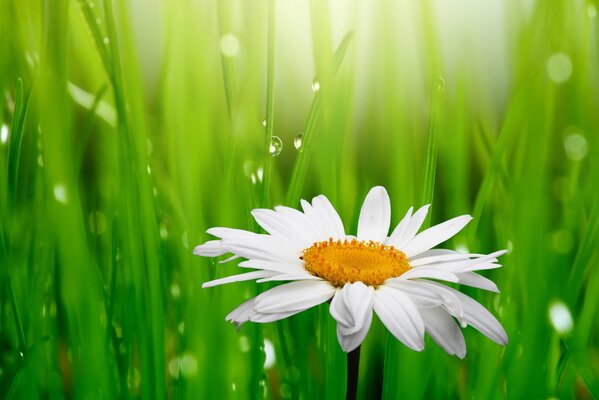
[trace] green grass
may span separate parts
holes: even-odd
[[[395,224],[408,207],[432,202],[431,225],[465,212],[476,218],[465,231],[447,244],[479,252],[510,248],[501,268],[484,274],[498,283],[502,295],[462,289],[488,307],[505,326],[511,342],[503,349],[470,328],[464,329],[469,353],[463,361],[449,356],[428,339],[424,353],[412,352],[393,339],[376,319],[362,348],[360,398],[599,399],[599,250],[599,96],[599,41],[595,1],[538,1],[526,11],[519,1],[503,2],[503,37],[485,50],[483,33],[458,22],[454,28],[460,48],[447,47],[455,39],[441,28],[462,16],[463,8],[448,16],[432,3],[343,2],[343,14],[336,3],[313,0],[292,5],[279,1],[244,2],[205,0],[197,2],[57,1],[0,1],[0,339],[0,398],[177,398],[344,398],[346,360],[336,340],[334,323],[325,304],[274,324],[245,324],[239,333],[223,317],[241,302],[265,289],[267,284],[244,283],[203,290],[200,283],[235,272],[235,262],[223,265],[191,255],[194,246],[208,239],[207,227],[226,226],[258,230],[248,211],[284,203],[297,208],[299,199],[325,193],[339,210],[349,233],[355,230],[360,204],[371,185],[382,184],[390,190]],[[566,305],[574,323],[570,332],[559,332],[552,324],[548,313],[554,303]],[[240,42],[235,56],[222,54],[220,39],[231,32]],[[271,158],[268,146],[274,135],[282,139],[282,153]],[[550,57],[561,52],[571,61],[571,75],[567,67]],[[272,346],[275,364],[264,370],[265,352]],[[301,150],[294,149],[293,139],[303,132]]]

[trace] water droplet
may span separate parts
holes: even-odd
[[[4,144],[6,143],[8,139],[9,131],[8,127],[6,124],[2,124],[1,128],[0,129],[0,140],[2,144]]]
[[[97,19],[95,20],[96,24],[99,24],[97,25],[101,24],[101,18],[97,17],[99,18],[95,18]]]
[[[166,240],[168,237],[168,230],[165,224],[161,222],[160,224],[159,231],[159,232],[161,239]]]
[[[182,242],[183,246],[185,249],[189,249],[188,236],[188,234],[186,230],[182,235]]]
[[[105,215],[99,211],[95,211],[90,213],[88,218],[89,224],[89,228],[92,233],[99,235],[106,231],[106,220]]]
[[[269,146],[269,152],[272,157],[278,156],[281,153],[283,145],[282,142],[280,138],[276,136],[272,136],[270,145]]]
[[[110,41],[108,37],[104,37],[103,39],[103,43],[107,45],[108,45]]]
[[[192,376],[197,373],[198,367],[198,363],[196,357],[191,354],[187,353],[181,357],[180,362],[180,369],[183,376],[188,377]]]
[[[556,230],[551,236],[551,241],[553,249],[558,253],[563,254],[567,254],[572,248],[574,244],[574,239],[571,233],[566,230]]]
[[[456,246],[455,250],[460,253],[466,254],[470,254],[469,249],[466,244],[460,244]]]
[[[53,190],[55,199],[59,202],[65,204],[67,204],[67,192],[66,187],[62,184],[59,184],[55,185]]]
[[[444,90],[445,88],[446,83],[443,77],[442,76],[438,76],[437,89],[440,91]]]
[[[597,14],[597,9],[595,5],[593,4],[589,4],[587,7],[587,14],[589,17],[590,18],[596,18]]]
[[[127,379],[127,385],[130,390],[135,390],[139,388],[141,381],[140,371],[136,368],[132,368],[128,370]]]
[[[573,320],[570,312],[567,306],[563,302],[559,301],[554,301],[549,308],[549,315],[550,321],[557,333],[563,335],[570,333],[573,327]]]
[[[319,81],[315,79],[312,83],[312,85],[311,86],[313,91],[316,92],[320,90],[320,85]]]
[[[301,149],[303,138],[303,132],[301,132],[294,138],[293,143],[293,144],[296,149],[296,150],[300,151]]]
[[[261,182],[263,181],[264,169],[261,167],[260,166],[257,170],[257,177],[259,182]]]
[[[153,145],[152,143],[148,138],[146,142],[147,143],[147,147],[148,155],[151,155],[153,151]]]
[[[147,165],[147,171],[150,176],[152,172],[151,173],[151,169],[150,165]]]
[[[588,150],[586,138],[579,133],[572,133],[565,138],[564,142],[564,146],[566,154],[570,159],[575,161],[579,161],[585,158]]]
[[[233,33],[228,33],[221,37],[219,44],[220,45],[220,49],[223,55],[229,57],[233,57],[237,55],[240,49],[240,44],[238,39]]]
[[[267,121],[265,118],[262,122],[263,127],[266,127],[267,123]]]
[[[96,5],[92,2],[89,2],[88,4],[89,8],[94,8],[95,6]]]
[[[21,350],[19,353],[19,356],[23,359],[25,355],[24,354]]]
[[[180,334],[183,335],[185,331],[185,322],[183,321],[181,321],[178,325],[177,329]]]
[[[44,164],[42,155],[40,155],[42,154],[38,155],[37,162],[40,167],[44,167]]]
[[[247,336],[241,336],[239,339],[239,345],[242,352],[248,352],[250,348],[249,341]]]
[[[546,67],[547,73],[550,79],[556,83],[560,84],[566,82],[570,77],[572,73],[572,62],[569,56],[561,51],[550,56],[547,62]]]
[[[265,338],[264,343],[264,348],[265,358],[264,367],[265,369],[269,369],[273,367],[276,361],[276,359],[274,347],[271,341]]]
[[[233,392],[235,392],[237,389],[236,383],[232,383],[232,386],[231,387]]]
[[[178,283],[173,283],[170,288],[171,294],[174,299],[179,299],[181,294],[181,292],[180,287]]]

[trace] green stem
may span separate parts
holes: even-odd
[[[347,354],[347,379],[346,400],[355,400],[357,397],[357,390],[359,374],[359,368],[360,352],[361,346],[358,346],[357,348]]]

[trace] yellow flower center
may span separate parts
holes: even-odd
[[[407,256],[402,252],[392,247],[371,241],[367,242],[359,241],[355,239],[350,241],[329,239],[328,241],[317,242],[303,252],[302,258],[305,263],[305,268],[312,274],[328,281],[337,286],[342,286],[348,282],[352,283],[360,281],[367,285],[376,286],[382,284],[387,279],[399,276],[411,268]]]

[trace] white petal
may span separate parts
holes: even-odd
[[[258,323],[267,323],[276,321],[287,318],[291,316],[299,313],[305,310],[302,309],[296,310],[288,312],[274,313],[266,313],[254,312],[251,317],[250,321]]]
[[[462,273],[458,273],[456,274],[459,279],[459,283],[464,285],[486,290],[497,293],[501,293],[500,292],[496,284],[491,280],[487,278],[473,272],[466,272]]]
[[[295,246],[302,248],[310,247],[313,242],[312,237],[309,232],[306,232],[304,226],[297,224],[296,221],[283,214],[267,209],[254,209],[251,213],[259,225],[270,234],[274,236],[278,236],[289,241]]]
[[[284,206],[276,206],[275,211],[280,214],[285,215],[289,218],[295,221],[296,224],[301,226],[306,233],[307,233],[313,243],[314,242],[319,241],[319,237],[320,237],[316,228],[312,223],[310,219],[302,212],[293,208]]]
[[[410,298],[419,309],[430,307],[435,307],[443,304],[443,297],[438,294],[437,291],[430,290],[430,288],[418,281],[408,280],[390,279],[385,282],[385,286],[388,286],[398,290],[410,297]]]
[[[487,255],[483,255],[473,259],[467,259],[454,261],[450,261],[426,264],[426,268],[434,268],[455,273],[460,272],[468,272],[478,270],[496,268],[502,266],[494,263],[497,262],[497,257],[505,253],[505,251],[501,250]],[[425,267],[418,267],[414,269],[424,268]]]
[[[356,349],[364,340],[368,332],[371,325],[372,317],[372,307],[371,310],[367,317],[362,326],[358,331],[351,333],[347,333],[342,326],[338,323],[336,328],[337,336],[338,340],[343,351],[348,353]]]
[[[260,313],[282,313],[300,310],[304,310],[324,302],[331,298],[335,292],[335,288],[328,281],[318,281],[304,280],[290,283],[275,287],[257,296],[255,306],[255,310]]]
[[[334,239],[344,239],[345,237],[344,227],[341,219],[339,215],[328,199],[324,195],[320,195],[315,197],[312,202],[313,218],[317,218],[320,222],[321,226],[326,229],[326,233],[328,234],[327,239],[331,237]]]
[[[418,310],[409,297],[398,291],[392,288],[384,286],[379,286],[375,293],[374,310],[384,324],[395,337],[407,346],[416,351],[421,351],[424,347],[424,324]]]
[[[343,330],[346,334],[351,334],[356,332],[362,328],[366,319],[371,318],[372,310],[372,306],[374,295],[374,288],[366,285],[362,282],[356,282],[354,283],[346,283],[342,289],[337,291],[331,303],[330,308],[331,315],[334,317],[338,324],[342,326]]]
[[[404,280],[420,278],[426,278],[443,280],[456,283],[459,281],[458,277],[453,273],[449,271],[445,271],[441,269],[427,266],[427,267],[412,268],[400,276],[396,278],[390,278],[393,279]]]
[[[254,311],[253,309],[255,298],[253,298],[246,301],[240,305],[228,314],[225,319],[226,321],[230,321],[236,325],[238,331],[242,324],[250,320],[250,317],[253,315]]]
[[[216,257],[228,253],[228,250],[224,249],[221,244],[221,240],[211,240],[195,247],[192,253],[198,256],[211,257]]]
[[[443,286],[444,289],[453,293],[459,300],[464,310],[464,314],[461,319],[462,323],[470,324],[490,339],[499,344],[506,345],[508,341],[507,335],[501,324],[497,320],[488,310],[475,300],[464,294],[452,288]],[[430,283],[430,285],[441,286],[440,284],[434,283]]]
[[[444,254],[431,255],[422,257],[422,255],[427,253],[431,250],[421,253],[415,258],[410,258],[410,266],[414,268],[422,266],[429,264],[433,264],[451,261],[466,261],[470,260],[470,257],[474,257],[478,255],[472,254],[467,254],[450,251],[450,253]]]
[[[387,236],[389,230],[391,213],[390,200],[387,192],[383,186],[376,186],[370,190],[365,199],[361,209],[359,219],[357,231],[357,236],[359,240],[371,240],[377,242],[383,243]]]
[[[238,263],[239,267],[246,268],[251,268],[265,270],[274,271],[282,273],[298,273],[305,272],[305,269],[301,263],[301,260],[298,259],[298,262],[294,263],[288,263],[268,261],[262,260],[251,259]]]
[[[223,278],[218,279],[203,283],[201,288],[207,288],[225,284],[235,282],[251,280],[272,276],[277,273],[269,271],[251,271],[253,272],[244,273],[230,276]]]
[[[267,277],[256,281],[257,283],[261,283],[275,281],[287,281],[310,280],[321,280],[323,279],[308,273],[300,273],[298,274],[278,274],[271,277]]]
[[[222,246],[229,251],[246,259],[255,259],[295,264],[301,255],[301,249],[289,247],[286,242],[269,235],[257,235],[255,236],[249,236],[244,239],[222,239]]]
[[[468,215],[464,215],[449,220],[429,228],[417,235],[409,242],[402,247],[402,251],[409,257],[412,257],[425,251],[430,249],[452,237],[464,228],[472,219],[472,217]]]
[[[429,209],[431,205],[426,205],[417,210],[416,212],[410,219],[401,238],[399,238],[393,241],[389,240],[387,244],[395,247],[401,250],[403,246],[413,239],[425,220]]]
[[[385,242],[385,244],[393,246],[394,244],[399,243],[402,239],[410,222],[413,210],[413,207],[410,207],[406,214],[393,231],[389,238]]]
[[[441,297],[443,307],[447,309],[450,313],[461,321],[461,319],[464,315],[464,311],[461,302],[454,292],[449,290],[450,288],[444,285],[436,283],[431,281],[423,280],[411,281],[415,282]]]
[[[435,308],[421,309],[420,313],[425,323],[426,331],[436,343],[440,346],[449,354],[458,356],[460,358],[464,358],[466,353],[466,344],[462,333],[459,327],[450,315],[440,307]]]

